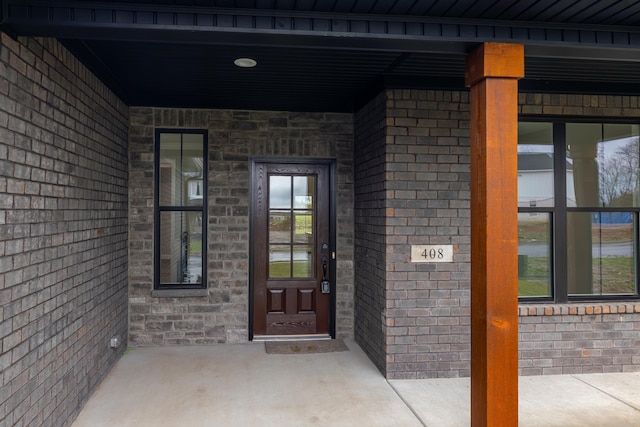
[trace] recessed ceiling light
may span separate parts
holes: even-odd
[[[252,68],[256,66],[257,65],[257,61],[255,60],[250,58],[242,57],[243,58],[238,58],[234,60],[234,64],[239,67],[244,68]]]

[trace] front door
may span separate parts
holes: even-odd
[[[253,167],[252,206],[252,245],[253,337],[274,336],[330,335],[330,313],[332,285],[329,280],[332,257],[330,234],[330,166],[326,164],[291,164],[255,162]]]

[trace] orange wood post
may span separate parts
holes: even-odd
[[[524,76],[524,46],[516,44],[486,43],[473,50],[467,57],[465,77],[470,90],[471,120],[471,354],[471,426],[518,426],[518,362],[517,217],[517,131],[518,79]]]

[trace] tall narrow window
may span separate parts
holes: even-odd
[[[155,288],[205,288],[206,213],[207,199],[206,187],[207,165],[206,157],[207,147],[206,133],[201,131],[192,131],[156,130],[156,141],[155,244]]]
[[[629,295],[636,293],[636,247],[638,199],[638,182],[639,132],[638,125],[629,124],[573,123],[566,123],[566,149],[567,163],[572,165],[572,174],[567,176],[567,275],[568,295],[575,296]]]
[[[520,297],[552,297],[552,248],[551,229],[553,209],[555,205],[553,128],[552,123],[542,122],[524,122],[519,124],[518,163],[518,203],[519,207],[518,222],[518,291]]]

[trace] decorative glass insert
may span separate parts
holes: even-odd
[[[314,278],[313,264],[315,243],[315,192],[316,180],[314,176],[278,175],[271,175],[269,181],[269,278]]]

